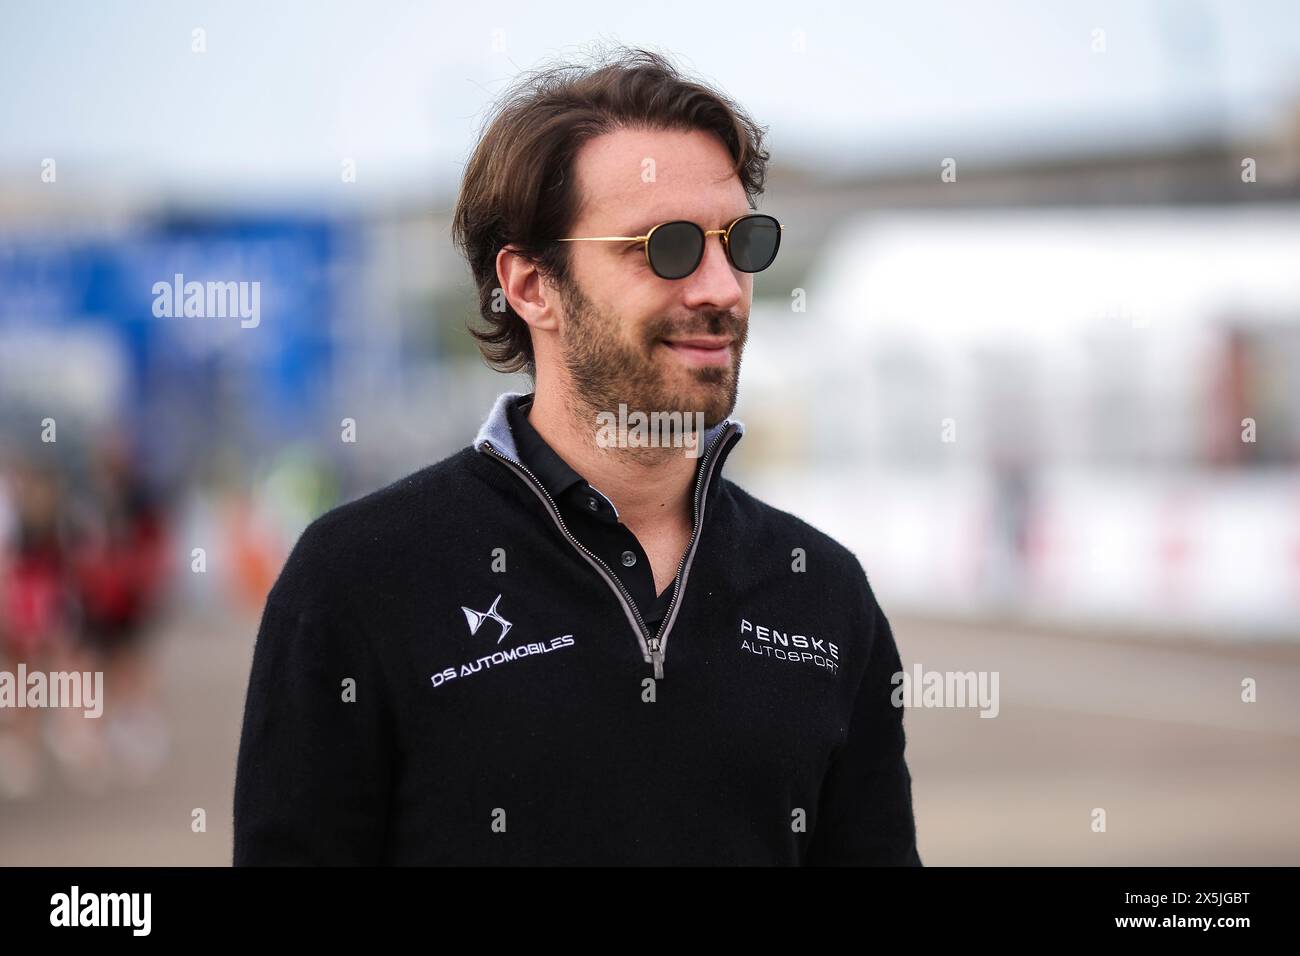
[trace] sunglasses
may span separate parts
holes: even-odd
[[[695,223],[683,220],[666,222],[655,226],[644,236],[587,237],[559,239],[558,242],[601,241],[644,242],[647,262],[657,276],[671,280],[681,279],[693,274],[702,260],[707,236],[721,235],[725,252],[732,265],[741,272],[756,273],[768,268],[776,257],[783,227],[772,215],[750,214],[736,219],[725,229],[705,230]]]

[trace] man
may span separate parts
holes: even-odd
[[[891,630],[854,555],[807,524],[757,501],[720,474],[744,429],[732,413],[754,279],[778,252],[781,224],[752,210],[767,164],[760,130],[725,97],[681,75],[660,56],[634,50],[596,68],[563,67],[526,77],[501,105],[467,166],[453,227],[475,275],[485,327],[475,331],[486,358],[500,370],[526,369],[536,381],[532,394],[502,394],[470,448],[316,520],[299,540],[267,602],[252,665],[235,792],[235,863],[624,864],[918,864],[901,710],[891,706],[892,676],[902,670]],[[621,428],[640,414],[673,428]]]

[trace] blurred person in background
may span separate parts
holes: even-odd
[[[60,474],[53,466],[16,460],[0,476],[0,498],[4,499],[5,520],[0,541],[0,669],[16,674],[18,664],[25,664],[29,672],[61,668],[71,657],[71,635],[76,623],[75,597],[69,584],[68,522],[65,505],[66,494]],[[41,788],[45,770],[41,752],[42,724],[52,717],[41,708],[0,708],[0,796],[18,798],[31,796]]]
[[[93,446],[88,487],[78,512],[75,546],[70,564],[70,576],[79,612],[76,651],[80,670],[103,670],[106,701],[101,739],[92,721],[70,719],[63,722],[54,746],[68,764],[81,767],[85,775],[103,773],[102,761],[111,760],[111,772],[128,783],[148,778],[161,766],[168,749],[168,733],[162,717],[157,677],[147,638],[167,579],[167,525],[162,504],[137,465],[128,441],[119,433],[109,433]]]

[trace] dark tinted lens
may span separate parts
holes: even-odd
[[[671,279],[683,278],[693,272],[702,258],[704,238],[702,231],[696,224],[680,221],[663,224],[655,229],[648,243],[648,255],[652,269],[662,278]]]
[[[736,268],[744,272],[758,272],[768,267],[775,258],[779,246],[781,230],[774,217],[763,215],[754,215],[743,218],[735,223],[730,233],[728,244],[732,261]]]

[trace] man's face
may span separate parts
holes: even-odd
[[[752,275],[734,270],[718,236],[708,236],[700,267],[686,279],[668,280],[656,276],[646,261],[644,243],[570,242],[570,282],[560,291],[563,308],[559,331],[561,357],[580,399],[598,411],[616,412],[621,402],[631,411],[701,413],[708,428],[725,418],[734,408],[752,293]],[[707,230],[720,229],[750,210],[726,148],[711,133],[622,130],[590,140],[577,154],[575,169],[581,206],[570,236],[645,236],[655,224],[684,218]]]

